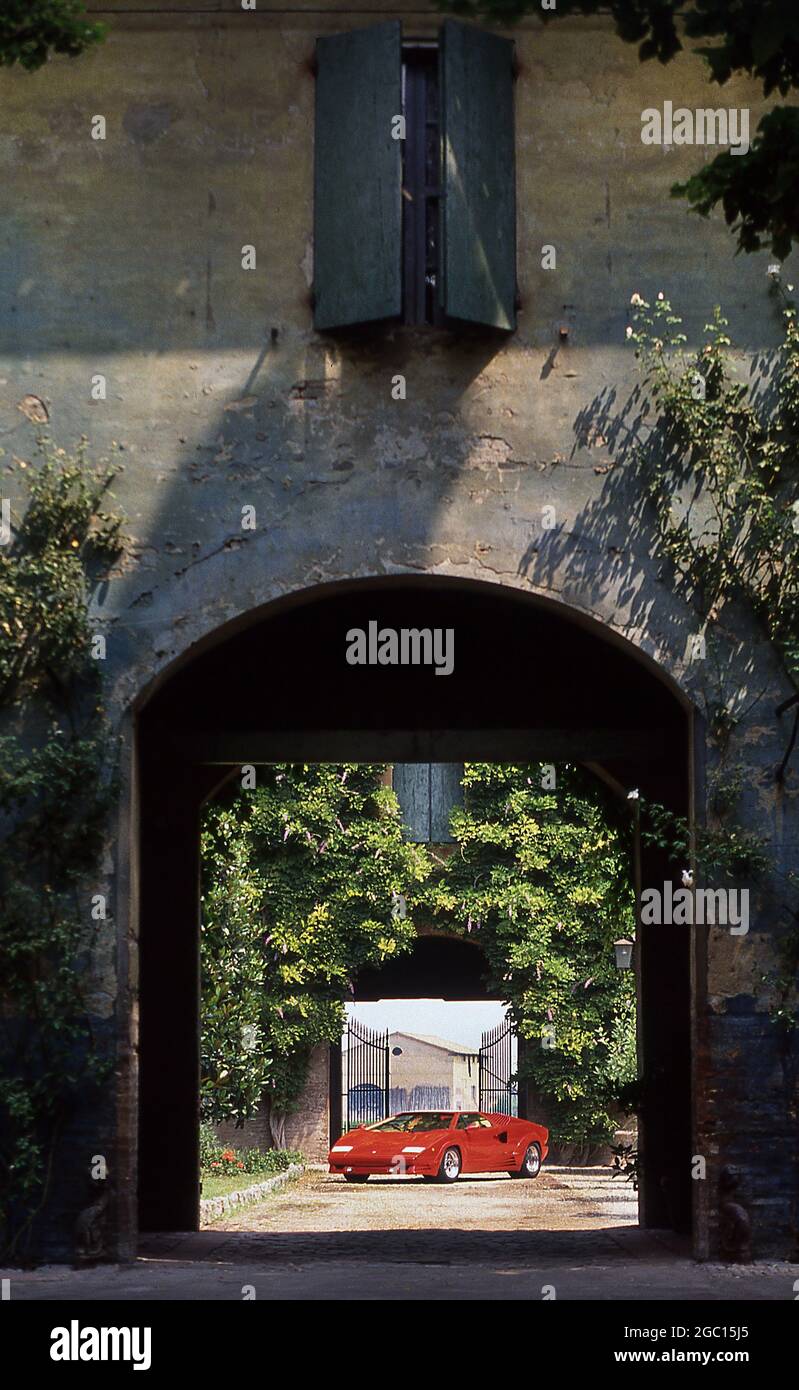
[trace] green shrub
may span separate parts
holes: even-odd
[[[247,1175],[260,1175],[267,1176],[284,1171],[291,1165],[300,1163],[304,1160],[300,1151],[284,1149],[261,1150],[253,1147],[238,1150],[229,1145],[222,1145],[211,1124],[202,1124],[200,1130],[200,1167],[203,1174],[219,1176],[240,1172]]]
[[[47,1203],[53,1177],[64,1160],[59,1147],[80,1102],[86,1103],[91,1089],[106,1087],[114,1065],[102,1032],[90,1020],[86,1000],[87,964],[103,926],[93,894],[115,804],[115,743],[106,720],[99,664],[93,657],[94,624],[87,615],[90,596],[107,578],[122,545],[119,518],[102,510],[113,472],[90,464],[85,440],[70,454],[43,437],[35,465],[19,457],[3,465],[5,481],[21,497],[22,511],[11,515],[11,541],[0,549],[0,974],[4,1006],[0,1013],[0,1247],[5,1258],[22,1256],[33,1238],[34,1224]]]

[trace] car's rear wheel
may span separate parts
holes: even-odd
[[[368,1174],[346,1173],[343,1175],[346,1181],[352,1183],[359,1183],[366,1182],[370,1175]]]
[[[450,1147],[443,1153],[435,1181],[442,1183],[454,1183],[460,1175],[462,1163],[460,1154],[457,1148]]]
[[[519,1169],[511,1171],[511,1177],[532,1179],[537,1177],[541,1169],[541,1151],[538,1143],[533,1143],[528,1146]]]

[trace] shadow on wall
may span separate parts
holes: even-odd
[[[14,376],[0,408],[2,443],[24,453],[31,434],[15,403],[29,392],[52,401],[52,432],[63,445],[86,430],[95,446],[126,464],[117,489],[135,539],[132,552],[98,606],[98,618],[117,628],[110,659],[127,689],[132,662],[150,670],[182,640],[284,590],[357,573],[473,563],[590,608],[605,594],[621,595],[621,616],[633,627],[656,623],[669,650],[686,612],[649,574],[650,520],[627,453],[644,417],[614,416],[615,394],[594,384],[616,362],[628,374],[631,354],[622,350],[598,372],[585,356],[623,341],[624,306],[604,255],[610,224],[610,182],[619,172],[615,143],[570,150],[586,191],[567,223],[582,252],[572,257],[567,234],[560,249],[563,290],[541,269],[534,207],[553,212],[548,188],[532,197],[540,153],[531,165],[525,134],[541,118],[552,149],[550,95],[561,79],[549,35],[539,40],[537,82],[517,84],[517,145],[521,226],[519,268],[528,307],[512,339],[395,330],[334,340],[312,334],[310,309],[314,81],[309,65],[315,33],[342,26],[336,13],[301,21],[259,16],[254,30],[233,23],[187,29],[178,16],[163,23],[157,60],[148,28],[113,29],[105,46],[75,64],[57,61],[40,74],[3,77],[8,103],[10,198],[3,214],[4,271],[0,348]],[[639,72],[636,56],[610,36],[594,35],[613,60],[608,68],[623,124],[639,120],[626,81]],[[647,211],[694,155],[680,152],[654,176],[648,154],[635,146],[628,157],[655,182],[640,193]],[[564,294],[577,314],[570,345],[551,352],[551,310]],[[685,226],[685,208],[660,200],[657,247]],[[747,278],[729,274],[740,328],[750,333]],[[108,129],[105,141],[90,140],[86,114],[100,91]],[[570,71],[579,72],[583,53],[575,37],[557,40]],[[560,501],[561,517],[553,533],[540,529],[541,502]],[[596,441],[601,434],[614,465],[599,482]],[[720,227],[708,226],[706,247],[731,250]],[[574,97],[585,121],[597,97],[581,87]],[[98,373],[106,377],[107,400],[91,401],[91,382]],[[257,269],[242,270],[242,246],[258,248]],[[601,193],[607,226],[593,227],[591,210]],[[390,383],[405,375],[408,399],[393,400]],[[254,530],[241,526],[244,507],[254,509]],[[710,294],[729,263],[720,254]]]

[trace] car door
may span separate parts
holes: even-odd
[[[489,1122],[475,1112],[464,1112],[458,1119],[456,1127],[462,1144],[464,1170],[471,1173],[494,1171],[500,1166],[497,1151],[499,1147],[495,1131]]]
[[[488,1122],[490,1127],[483,1130],[485,1138],[487,1155],[490,1165],[490,1171],[507,1171],[511,1167],[517,1166],[511,1156],[512,1152],[512,1142],[504,1117],[497,1117]],[[485,1123],[486,1117],[482,1117]]]
[[[502,1117],[491,1119],[481,1114],[480,1119],[481,1150],[486,1171],[504,1171],[508,1169],[509,1163],[509,1138],[507,1126]]]

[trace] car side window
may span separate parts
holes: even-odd
[[[479,1115],[472,1113],[463,1113],[459,1118],[456,1127],[461,1130],[473,1127],[477,1122],[479,1125]]]

